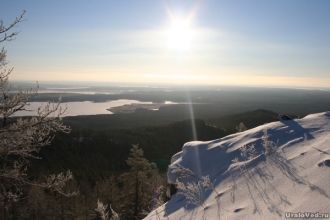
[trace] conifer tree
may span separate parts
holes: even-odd
[[[125,219],[141,219],[150,211],[152,198],[155,191],[160,182],[157,167],[154,163],[149,162],[144,156],[143,150],[137,145],[133,145],[130,151],[129,158],[125,161],[130,168],[130,170],[122,175],[123,187],[123,192],[124,199],[122,200],[124,204],[123,211],[120,213],[126,213]]]

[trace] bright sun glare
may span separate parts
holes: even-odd
[[[186,51],[190,49],[191,47],[193,34],[189,23],[189,19],[175,18],[173,18],[172,21],[171,25],[167,32],[168,46],[168,48],[173,49],[179,51]]]

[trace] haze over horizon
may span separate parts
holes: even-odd
[[[11,80],[46,81],[61,81],[104,82],[206,85],[262,86],[275,87],[330,87],[330,33],[329,20],[330,2],[325,0],[313,1],[303,0],[281,1],[220,1],[214,0],[150,1],[111,1],[101,0],[93,3],[86,0],[60,1],[40,0],[32,1],[4,0],[0,9],[3,21],[9,23],[24,10],[26,10],[25,20],[17,29],[20,33],[15,41],[6,43],[9,63],[16,68],[11,76]]]

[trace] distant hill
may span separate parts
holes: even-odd
[[[223,128],[227,130],[235,130],[238,125],[242,122],[247,128],[251,128],[267,123],[271,122],[278,121],[278,114],[274,112],[267,110],[260,109],[260,110],[251,111],[242,113],[224,116],[219,118],[211,119],[207,120],[208,123],[220,128]]]

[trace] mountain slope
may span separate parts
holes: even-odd
[[[166,203],[149,214],[145,219],[245,219],[283,219],[286,212],[311,212],[330,213],[330,204],[330,112],[308,115],[303,119],[269,123],[244,132],[238,133],[219,139],[207,142],[189,142],[184,145],[182,151],[173,156],[168,172],[168,181],[172,184],[176,183],[179,189],[177,193]]]

